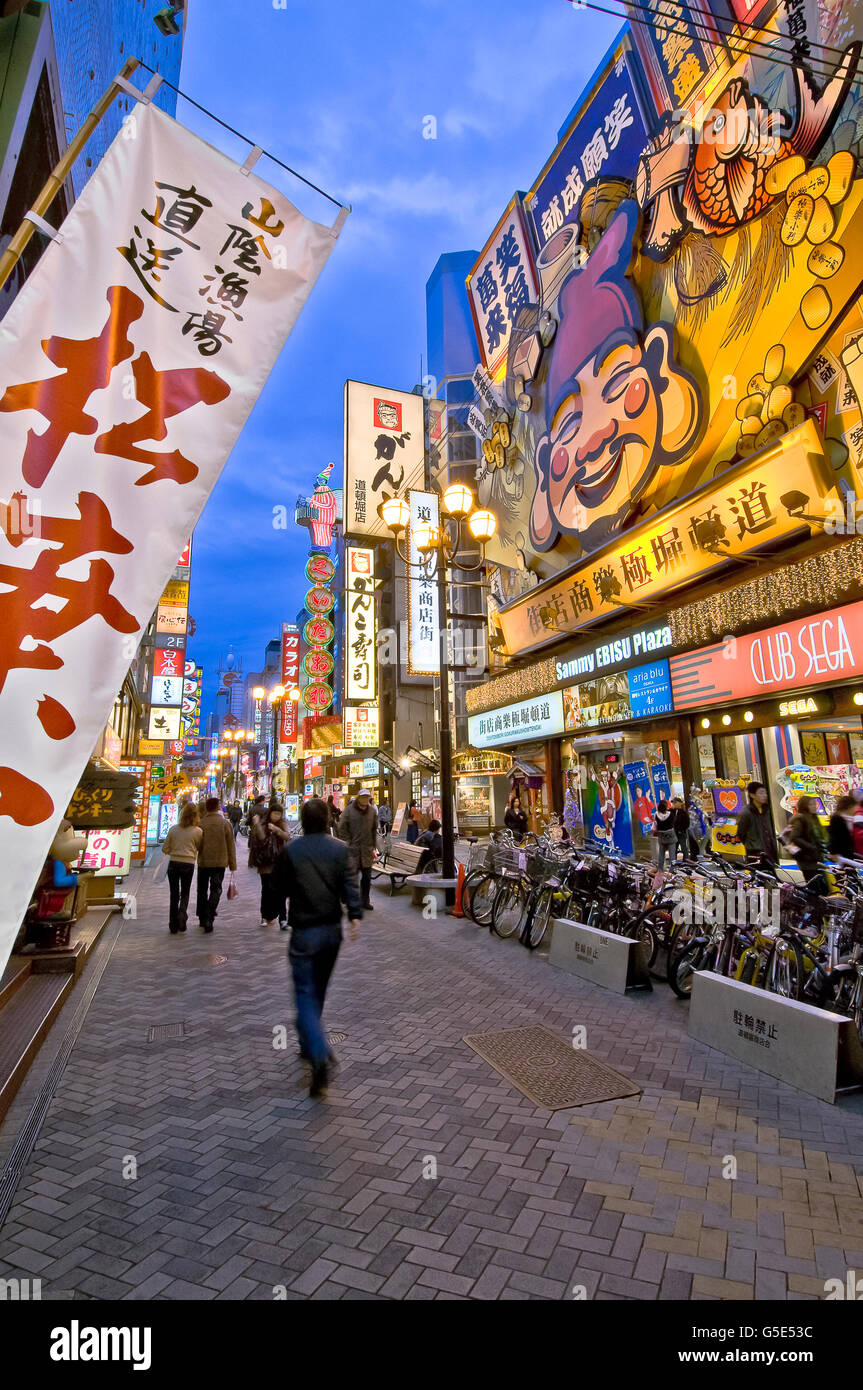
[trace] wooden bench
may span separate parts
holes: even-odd
[[[446,895],[447,890],[455,890],[457,883],[457,878],[442,878],[440,874],[424,874],[411,875],[407,881],[412,889],[412,906],[421,908],[425,907],[430,899],[434,901],[437,911],[444,912],[447,906]]]
[[[397,841],[391,843],[381,861],[372,865],[372,876],[390,877],[390,895],[392,896],[396,888],[401,888],[409,877],[416,873],[426,851],[425,848],[407,842]]]

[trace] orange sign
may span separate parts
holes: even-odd
[[[785,690],[832,683],[863,674],[863,605],[862,601],[669,659],[674,710],[689,710],[731,701],[769,696]]]

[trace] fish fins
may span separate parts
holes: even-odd
[[[752,161],[740,157],[728,163],[725,180],[727,193],[738,222],[743,222],[755,196],[756,181],[755,166]]]
[[[796,119],[790,138],[790,144],[795,153],[807,158],[816,154],[831,132],[857,73],[862,44],[856,40],[846,51],[833,76],[819,93],[808,73],[801,67],[794,67]]]

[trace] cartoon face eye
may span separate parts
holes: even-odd
[[[724,114],[720,113],[716,117],[713,123],[713,131],[718,134],[724,129],[726,122],[726,118]]]

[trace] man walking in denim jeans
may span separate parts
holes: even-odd
[[[351,869],[347,847],[328,833],[329,819],[327,803],[315,797],[304,803],[300,814],[303,836],[291,842],[281,853],[274,872],[281,874],[289,900],[289,925],[292,930],[289,955],[293,978],[301,1056],[312,1064],[310,1096],[318,1097],[327,1086],[330,1055],[321,1019],[327,987],[342,941],[342,905],[346,904],[351,927],[351,939],[355,939],[355,924],[363,916],[355,869]]]

